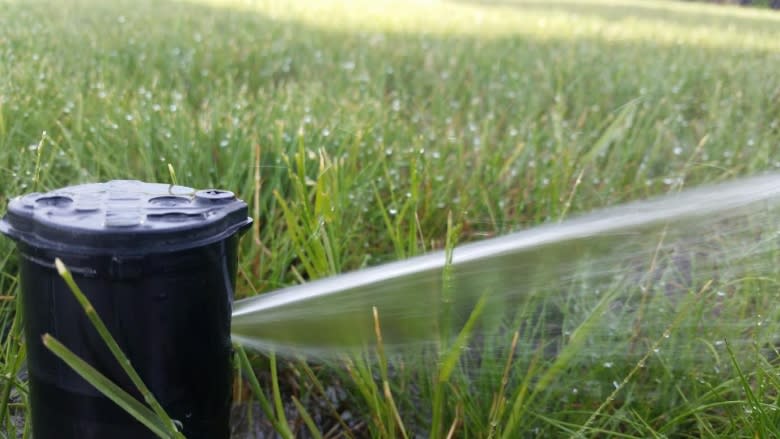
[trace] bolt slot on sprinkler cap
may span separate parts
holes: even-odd
[[[235,196],[232,192],[223,190],[213,189],[208,189],[206,190],[201,190],[196,192],[195,195],[196,198],[201,201],[216,202],[224,202],[234,200]]]
[[[10,200],[7,213],[0,223],[0,231],[17,242],[25,336],[27,343],[33,433],[37,439],[98,438],[126,439],[155,438],[152,432],[95,389],[43,346],[41,336],[47,332],[130,394],[142,398],[116,361],[55,269],[54,260],[59,257],[70,268],[74,278],[148,387],[172,418],[181,422],[187,439],[228,438],[232,378],[230,320],[237,261],[238,238],[251,224],[247,204],[228,191],[216,189],[197,190],[181,186],[121,180],[60,188],[47,193],[31,193]]]

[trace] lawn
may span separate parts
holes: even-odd
[[[251,0],[0,1],[0,210],[15,195],[73,184],[121,178],[168,182],[170,163],[182,185],[231,189],[249,202],[258,226],[242,242],[237,295],[242,297],[444,248],[449,243],[475,241],[625,202],[780,169],[780,13],[764,10],[656,0],[561,0],[291,1]],[[701,243],[738,266],[731,271],[699,266],[682,288],[690,298],[666,304],[673,312],[629,338],[601,333],[603,299],[581,301],[556,284],[523,303],[493,337],[473,337],[466,355],[449,358],[447,343],[427,352],[391,351],[309,363],[302,357],[249,352],[264,391],[280,390],[273,417],[260,412],[245,381],[236,380],[235,437],[254,437],[288,421],[293,434],[310,436],[306,418],[327,437],[540,437],[770,437],[780,430],[780,370],[772,340],[777,328],[777,215],[750,211],[737,218],[743,232]],[[16,324],[17,261],[10,241],[0,240],[0,318],[4,326],[0,363],[0,433],[10,438],[25,430],[26,397],[22,342]],[[723,307],[724,328],[677,325],[675,316],[713,311],[697,305],[722,296],[738,298]],[[726,227],[716,220],[670,227],[677,239]],[[770,250],[747,259],[727,259],[753,237]],[[613,240],[605,240],[592,259],[619,268]],[[631,276],[618,282],[583,273],[581,281],[623,292]],[[634,238],[620,248],[656,248],[655,240]],[[578,345],[566,328],[598,334]],[[627,339],[640,346],[628,356],[615,353]],[[552,267],[568,251],[559,249],[543,255]],[[441,358],[457,362],[450,376],[442,372]],[[634,329],[636,314],[627,313],[619,323]],[[668,278],[652,287],[669,290]],[[731,331],[733,339],[712,338]],[[658,347],[668,337],[673,348]]]

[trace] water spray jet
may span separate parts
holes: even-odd
[[[641,289],[660,289],[663,280],[668,298],[684,296],[714,276],[725,280],[745,273],[748,258],[760,259],[773,251],[772,227],[780,217],[780,175],[766,175],[700,188],[609,208],[556,224],[546,225],[455,247],[447,286],[442,277],[447,255],[442,251],[318,280],[235,302],[232,323],[234,341],[262,350],[335,358],[347,351],[356,351],[374,345],[372,308],[377,307],[382,317],[383,343],[390,349],[437,343],[438,326],[454,322],[439,322],[442,298],[450,297],[456,327],[463,324],[482,295],[487,295],[488,316],[501,318],[539,294],[564,301],[566,297],[593,297],[599,290],[615,292],[610,304],[616,319],[630,319],[635,315],[617,317],[617,308],[622,314]],[[662,279],[675,271],[680,280]],[[679,304],[674,301],[667,309],[671,314]],[[729,263],[736,266],[729,274]]]

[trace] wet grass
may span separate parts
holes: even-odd
[[[475,240],[628,200],[780,168],[780,15],[767,11],[686,3],[623,0],[370,2],[174,1],[69,2],[0,0],[0,205],[18,193],[113,178],[168,181],[171,162],[181,185],[230,188],[252,204],[260,228],[243,242],[239,275],[241,296],[446,247],[449,214],[459,242]],[[652,356],[652,366],[637,368],[642,355],[624,361],[582,360],[583,347],[570,338],[552,360],[539,345],[561,319],[584,338],[598,327],[596,302],[574,316],[566,313],[577,305],[539,300],[519,310],[513,328],[500,337],[468,340],[472,350],[456,357],[449,345],[399,358],[374,352],[328,365],[249,354],[240,365],[252,364],[260,380],[237,383],[236,400],[253,401],[252,392],[265,392],[264,415],[257,416],[250,402],[237,411],[246,435],[276,426],[282,435],[309,435],[313,425],[326,437],[448,437],[555,437],[575,435],[606,437],[768,437],[776,433],[779,382],[774,357],[763,346],[729,351],[714,345],[715,358],[697,352],[672,359]],[[10,242],[0,242],[0,314],[5,330],[1,352],[0,430],[9,438],[26,431],[26,388],[17,304],[17,266]],[[725,310],[732,319],[753,318],[746,310],[772,307],[777,271],[758,273],[728,292],[749,291],[749,298]],[[695,328],[683,327],[671,339],[683,344],[700,337]],[[698,279],[693,293],[717,297],[718,288],[704,289],[707,279]],[[644,352],[664,338],[645,336]],[[706,312],[693,301],[684,312]]]

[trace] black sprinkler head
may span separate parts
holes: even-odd
[[[251,225],[247,205],[230,192],[212,189],[199,191],[186,187],[130,181],[113,181],[105,183],[80,185],[17,197],[10,201],[7,214],[0,224],[0,231],[17,242],[28,361],[33,432],[36,439],[95,438],[130,439],[153,438],[154,434],[84,380],[43,346],[41,336],[47,332],[118,385],[142,401],[140,395],[120,367],[55,269],[54,258],[61,258],[147,386],[174,420],[181,422],[186,438],[228,438],[232,380],[230,324],[239,235]]]

